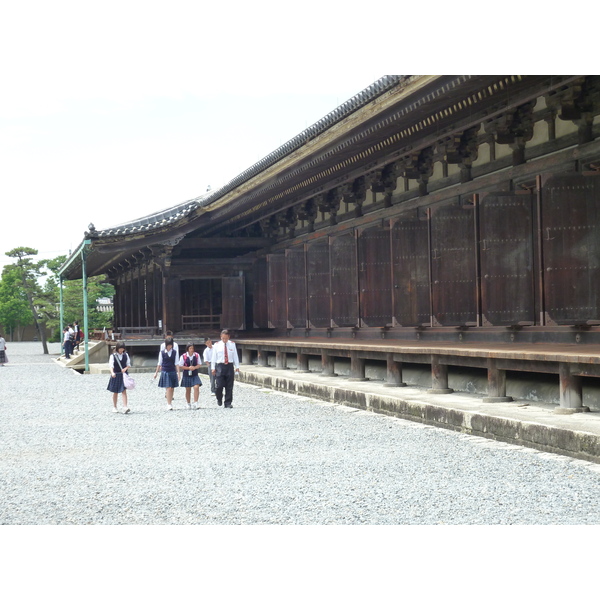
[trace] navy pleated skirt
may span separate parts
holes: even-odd
[[[173,371],[174,372],[166,372],[162,371],[159,380],[158,387],[164,388],[175,387],[179,386],[177,373]]]
[[[109,380],[109,383],[106,390],[116,393],[122,393],[125,389],[122,372],[121,374],[120,372],[115,374],[116,375],[113,379],[112,375]]]
[[[185,371],[180,383],[181,387],[193,387],[197,385],[202,386],[202,383],[197,373],[195,373],[191,376],[187,375]]]

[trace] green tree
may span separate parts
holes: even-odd
[[[5,253],[8,256],[17,260],[16,265],[13,265],[23,292],[27,300],[32,317],[42,343],[44,354],[48,354],[48,349],[45,335],[44,320],[44,315],[45,301],[39,312],[36,304],[36,300],[39,302],[43,297],[42,291],[38,283],[38,279],[46,274],[45,267],[47,261],[42,261],[34,262],[31,257],[38,254],[38,250],[28,247],[18,247]]]
[[[0,280],[0,322],[6,331],[10,333],[12,342],[15,330],[17,331],[18,339],[20,339],[19,328],[33,323],[33,318],[28,303],[27,298],[22,288],[19,274],[14,265],[7,265],[3,270]]]

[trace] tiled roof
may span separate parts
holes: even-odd
[[[91,230],[85,237],[102,238],[151,231],[178,221],[189,214],[198,207],[206,206],[215,201],[276,163],[351,114],[398,84],[409,76],[388,75],[381,78],[360,92],[296,136],[240,174],[224,186],[220,188],[179,204],[173,207],[115,227],[99,231]]]

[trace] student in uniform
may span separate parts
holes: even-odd
[[[211,391],[211,395],[215,395],[215,376],[212,371],[211,366],[213,350],[213,346],[212,341],[208,336],[204,341],[206,347],[203,353],[203,359],[204,363],[208,365],[208,372],[210,384]]]
[[[111,355],[109,362],[111,377],[107,389],[113,393],[113,412],[118,412],[117,404],[118,394],[121,393],[123,408],[123,413],[126,414],[130,412],[127,400],[127,391],[124,385],[123,378],[123,373],[128,371],[131,365],[130,359],[128,354],[125,350],[126,347],[124,342],[121,341],[116,344],[116,352]]]
[[[198,410],[199,406],[198,400],[199,398],[199,387],[203,385],[198,374],[198,369],[202,363],[202,359],[199,354],[195,352],[195,348],[193,343],[188,343],[186,347],[186,352],[179,358],[180,376],[180,386],[185,388],[185,395],[188,409]],[[190,401],[192,387],[194,390],[194,400],[193,407]]]
[[[165,343],[167,338],[173,338],[173,336],[173,332],[169,330],[168,329],[165,335],[165,341],[161,342],[160,351],[161,352],[165,350]],[[175,361],[177,365],[179,361],[179,348],[177,343],[173,340],[173,349],[174,349],[176,353],[176,357]],[[166,391],[165,393],[165,398],[167,398]],[[173,397],[172,400],[174,399]]]
[[[232,408],[233,390],[235,375],[234,370],[239,373],[239,359],[235,343],[229,340],[230,334],[229,330],[225,329],[221,333],[221,341],[214,345],[211,363],[211,368],[216,381],[215,392],[217,403],[220,407],[223,403],[223,391],[225,389],[224,408]]]
[[[159,352],[159,358],[154,377],[155,380],[160,369],[161,375],[158,386],[162,388],[166,388],[167,410],[173,410],[172,402],[173,398],[174,388],[179,386],[178,379],[179,369],[178,352],[173,348],[174,342],[172,337],[165,338],[165,349]]]
[[[172,338],[173,340],[173,347],[179,357],[179,349],[178,344],[174,341],[173,336],[173,332],[169,330],[166,333],[165,337],[165,341],[161,344],[160,350],[161,352],[166,349],[165,348],[166,339],[168,338]]]

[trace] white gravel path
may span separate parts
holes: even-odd
[[[37,343],[8,343],[9,365],[0,369],[0,399],[3,416],[0,429],[0,524],[301,524],[600,524],[600,466],[305,398],[283,394],[235,383],[233,411],[217,407],[204,376],[200,411],[185,410],[182,389],[175,390],[175,411],[166,412],[164,394],[149,374],[136,374],[137,388],[129,394],[132,414],[113,414],[107,375],[81,375],[56,365]],[[58,344],[53,344],[50,352],[58,353]]]

